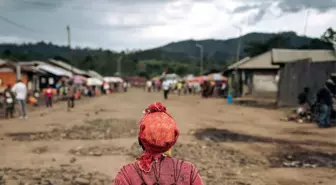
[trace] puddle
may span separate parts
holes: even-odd
[[[321,167],[332,168],[336,168],[336,153],[330,153],[332,152],[327,153],[316,151],[309,150],[298,147],[286,147],[284,148],[280,148],[277,153],[272,154],[269,158],[270,163],[270,167],[276,168],[279,167],[301,168],[312,168]]]
[[[209,128],[205,128],[207,129],[200,129],[195,131],[194,135],[197,139],[206,141],[223,142],[258,142],[267,143],[288,144],[299,144],[316,145],[320,145],[331,146],[335,147],[336,145],[335,143],[326,142],[320,141],[307,140],[303,141],[293,141],[278,139],[266,137],[261,137],[238,133],[223,129]]]
[[[234,103],[242,106],[257,108],[273,109],[277,109],[278,108],[276,103],[273,101],[268,101],[252,100],[235,100]]]

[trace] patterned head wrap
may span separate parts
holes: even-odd
[[[154,161],[158,161],[162,154],[170,149],[174,145],[178,138],[179,132],[175,121],[166,111],[166,107],[161,104],[162,103],[157,102],[157,103],[152,104],[145,110],[145,114],[140,122],[139,138],[143,145],[145,149],[144,153],[137,159],[140,168],[145,172],[149,172]]]

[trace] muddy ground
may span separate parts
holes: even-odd
[[[333,185],[336,180],[336,128],[318,129],[314,124],[301,124],[279,121],[284,116],[282,112],[274,109],[256,108],[240,105],[227,105],[223,99],[201,99],[197,96],[182,96],[172,95],[169,100],[163,101],[160,93],[147,93],[134,89],[129,92],[99,97],[78,102],[77,107],[70,112],[66,111],[65,104],[58,103],[51,111],[42,108],[30,113],[28,120],[0,120],[0,185],[38,184],[47,185],[99,185],[110,184],[121,166],[134,160],[141,152],[136,140],[137,130],[137,122],[142,114],[143,109],[149,104],[156,101],[161,101],[166,105],[168,110],[178,123],[181,133],[178,143],[173,148],[173,155],[192,162],[196,164],[205,183],[210,185]]]

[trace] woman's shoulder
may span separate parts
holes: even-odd
[[[190,162],[185,160],[172,157],[167,157],[169,158],[175,162],[176,164],[180,164],[185,167],[195,167],[195,165],[194,164]]]
[[[185,160],[172,157],[165,157],[164,161],[164,164],[172,165],[177,167],[180,168],[187,170],[187,169],[191,171],[197,170],[195,165],[194,164],[190,162]],[[137,161],[134,161],[134,162],[127,164],[122,167],[120,171],[123,172],[127,173],[131,173],[137,170],[138,165]]]
[[[166,157],[165,160],[166,166],[172,169],[175,169],[181,171],[186,174],[187,173],[191,174],[199,172],[198,171],[196,167],[193,163],[190,162],[185,160],[172,157]]]

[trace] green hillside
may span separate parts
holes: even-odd
[[[120,58],[122,66],[122,75],[128,75],[145,74],[151,76],[156,75],[161,73],[163,69],[168,68],[170,72],[175,72],[182,75],[188,73],[197,73],[199,70],[200,52],[195,43],[203,45],[204,49],[204,66],[206,70],[213,69],[222,69],[236,59],[237,47],[239,38],[231,38],[233,39],[221,40],[210,39],[206,40],[188,40],[170,43],[164,46],[151,49],[138,51],[130,53],[118,52],[103,49],[81,48],[72,48],[71,50],[65,46],[60,46],[45,42],[22,44],[0,44],[0,57],[15,60],[25,61],[36,60],[44,60],[51,58],[62,59],[82,69],[91,69],[106,75],[113,75],[117,70],[117,62]],[[316,49],[331,48],[330,45],[318,39],[299,36],[293,32],[285,32],[281,33],[250,33],[241,37],[241,46],[240,57],[254,55],[270,48],[307,48]]]

